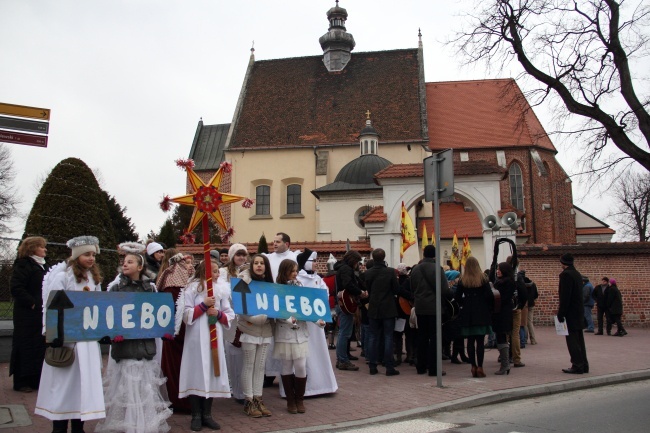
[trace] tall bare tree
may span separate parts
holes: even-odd
[[[643,242],[650,241],[650,173],[628,173],[618,178],[614,185],[612,194],[615,200],[614,206],[609,214],[621,227],[621,234],[624,238],[637,240]]]
[[[581,162],[585,171],[592,173],[609,169],[624,160],[635,160],[650,172],[650,122],[648,90],[639,84],[648,77],[650,67],[640,67],[636,74],[632,70],[636,60],[648,55],[650,28],[650,8],[645,0],[480,0],[468,15],[469,27],[458,33],[451,41],[470,64],[485,62],[489,67],[503,68],[515,60],[523,67],[525,75],[533,78],[538,86],[526,94],[535,106],[550,99],[554,100],[565,116],[558,116],[560,134],[571,134],[584,147]],[[569,112],[581,116],[580,126],[567,130],[564,126]],[[609,150],[612,144],[621,151],[611,154]]]
[[[0,234],[9,231],[8,221],[16,215],[18,200],[13,182],[15,178],[15,172],[10,151],[4,144],[0,144]]]

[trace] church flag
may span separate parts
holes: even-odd
[[[459,245],[456,230],[454,230],[454,233],[452,243],[452,251],[450,259],[452,265],[452,269],[457,270],[459,269],[460,264],[459,255],[460,251],[459,250]]]
[[[421,246],[421,247],[423,251],[425,247],[429,245],[428,240],[426,225],[424,221],[422,223]]]
[[[436,242],[435,231],[432,227],[431,243],[429,243],[435,247],[436,246]]]
[[[471,249],[470,247],[468,235],[466,234],[463,241],[463,245],[461,259],[461,266],[465,266],[467,258],[471,256]]]
[[[402,239],[400,253],[400,259],[403,257],[404,253],[410,246],[414,245],[417,241],[414,226],[409,214],[403,202],[402,201],[401,222],[401,235]]]

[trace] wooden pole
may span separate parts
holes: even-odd
[[[207,287],[207,296],[210,297],[214,296],[210,251],[210,241],[208,219],[208,215],[204,213],[202,220],[203,250],[204,255],[205,271],[205,275]],[[213,366],[215,378],[220,376],[220,368],[218,346],[218,337],[216,323],[216,317],[212,316],[208,316],[210,335],[210,342]]]

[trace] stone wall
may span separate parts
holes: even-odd
[[[616,279],[623,298],[623,322],[625,326],[636,327],[650,327],[650,243],[632,242],[623,243],[592,243],[573,245],[523,245],[517,248],[520,261],[520,269],[526,269],[526,276],[536,282],[539,292],[539,298],[536,304],[535,323],[542,325],[552,325],[558,306],[558,276],[562,269],[559,259],[563,253],[572,253],[575,259],[575,269],[587,276],[594,285],[599,284],[603,276]],[[596,307],[593,312],[595,322]]]

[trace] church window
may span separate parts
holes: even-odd
[[[301,185],[297,184],[292,184],[287,186],[287,214],[301,214]]]
[[[522,172],[520,166],[516,163],[512,163],[509,169],[510,200],[511,204],[516,208],[523,211],[524,209],[523,179]]]
[[[256,215],[270,215],[270,186],[266,185],[261,185],[256,187]]]

